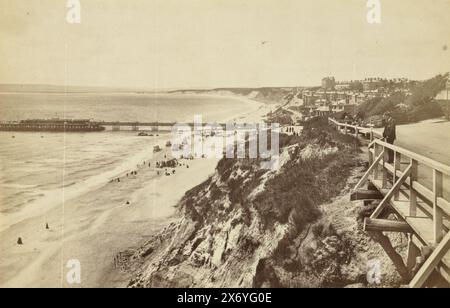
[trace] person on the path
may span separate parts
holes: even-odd
[[[396,139],[396,125],[395,121],[389,112],[384,113],[384,126],[383,137],[386,142],[390,144],[394,144],[394,142]],[[393,163],[394,161],[394,151],[390,149],[388,149],[388,163]]]

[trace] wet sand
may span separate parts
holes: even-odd
[[[44,215],[25,220],[9,228],[2,233],[0,272],[0,285],[4,287],[69,287],[66,281],[66,265],[68,260],[75,259],[80,260],[82,282],[80,287],[93,287],[122,286],[126,281],[127,277],[114,270],[114,257],[116,253],[140,243],[169,222],[175,211],[174,206],[187,190],[205,180],[213,171],[217,163],[216,159],[180,160],[181,164],[188,163],[190,168],[183,166],[175,168],[176,174],[169,176],[164,175],[164,168],[158,176],[155,161],[161,160],[170,153],[170,148],[165,148],[150,160],[137,168],[137,175],[122,175],[119,182],[115,181],[75,199],[67,201],[63,206],[51,210]],[[22,238],[24,245],[16,245],[18,234]],[[48,222],[50,230],[44,229]],[[119,275],[110,275],[115,271]],[[147,166],[151,161],[151,167]]]

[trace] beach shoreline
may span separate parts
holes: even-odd
[[[127,275],[114,267],[114,257],[119,252],[137,247],[176,218],[176,212],[174,207],[187,191],[206,180],[215,170],[218,159],[180,160],[177,168],[169,168],[170,176],[165,175],[165,170],[155,169],[156,162],[170,159],[170,148],[164,146],[164,135],[158,141],[163,151],[151,154],[136,169],[137,175],[121,173],[119,182],[105,178],[105,183],[97,186],[87,192],[64,201],[64,206],[49,206],[41,213],[36,212],[29,216],[23,215],[12,224],[2,228],[1,233],[0,287],[125,287],[128,280]],[[236,119],[249,121],[260,121],[266,111],[263,103],[252,101],[254,105],[242,115],[230,115],[226,120]],[[74,259],[80,261],[81,269],[81,285],[69,285],[66,280],[67,262]],[[18,235],[23,239],[23,245],[16,245]],[[232,97],[236,100],[246,98]],[[44,227],[49,224],[49,230]]]

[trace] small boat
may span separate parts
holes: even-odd
[[[137,135],[140,136],[150,136],[150,135],[144,132],[141,132]]]

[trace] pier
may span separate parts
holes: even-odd
[[[225,130],[229,126],[234,130],[248,130],[253,128],[258,124],[242,123],[202,123],[164,122],[141,122],[119,121],[101,121],[78,119],[80,120],[62,119],[34,119],[32,120],[12,121],[4,122],[0,122],[0,131],[28,131],[69,132],[87,132],[102,131],[106,129],[106,127],[110,127],[112,131],[120,131],[125,127],[132,131],[138,131],[143,128],[143,130],[151,130],[152,132],[167,131],[171,131],[175,125],[182,125],[194,128],[196,125],[202,127],[209,126],[213,128],[218,128],[220,127]]]
[[[237,130],[243,129],[247,129],[253,124],[245,123],[197,123],[189,122],[191,123],[177,122],[132,122],[126,121],[122,122],[118,121],[92,121],[96,124],[105,127],[107,126],[112,128],[113,131],[120,131],[124,127],[131,128],[132,131],[138,131],[142,128],[151,130],[152,132],[165,131],[171,131],[172,127],[176,125],[186,125],[192,128],[196,125],[202,126],[209,125],[219,127],[226,129],[227,125],[235,126]]]
[[[338,122],[333,119],[329,118],[329,124],[344,134],[349,134],[368,140],[368,167],[365,173],[353,190],[351,201],[363,200],[377,203],[376,208],[372,215],[364,220],[364,230],[370,234],[383,248],[394,264],[402,277],[413,289],[425,286],[433,272],[440,275],[450,284],[450,167],[418,153],[384,142],[381,135],[368,128]],[[401,256],[391,244],[389,239],[382,232],[394,232],[403,233],[408,236],[408,252],[406,257]],[[394,151],[394,163],[387,163],[388,151]]]

